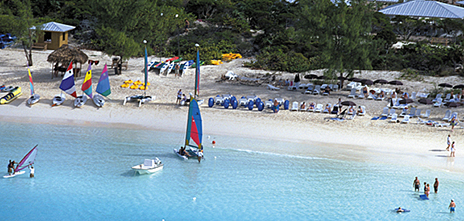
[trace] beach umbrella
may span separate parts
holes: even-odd
[[[463,89],[464,87],[464,85],[462,84],[460,84],[453,87],[455,89]]]
[[[445,106],[450,107],[457,107],[460,105],[456,102],[449,102],[445,104]]]
[[[309,75],[305,75],[304,78],[307,79],[314,79],[318,77],[317,75],[313,74],[307,74]]]
[[[393,80],[393,81],[388,82],[389,84],[394,85],[403,85],[403,83],[402,82],[397,80]]]
[[[403,99],[398,102],[401,104],[407,104],[415,102],[413,100],[408,98],[409,99]]]
[[[382,79],[378,79],[373,82],[375,84],[379,83],[380,84],[386,84],[389,82],[386,80]]]
[[[450,84],[446,83],[442,83],[437,86],[444,87],[448,87],[452,88],[453,86]]]
[[[358,82],[361,80],[361,79],[353,77],[352,78],[348,78],[349,81]]]
[[[418,102],[424,104],[432,104],[433,103],[430,99],[426,98],[421,98],[421,100],[420,98]]]
[[[361,82],[362,83],[365,85],[372,85],[373,83],[373,81],[368,79],[362,79]]]
[[[356,104],[354,102],[350,101],[345,101],[341,102],[342,105],[347,106],[356,106]]]

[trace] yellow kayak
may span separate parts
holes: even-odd
[[[0,99],[0,104],[7,104],[14,100],[20,96],[22,95],[21,87],[15,87],[15,88],[8,93],[8,94],[1,98]]]

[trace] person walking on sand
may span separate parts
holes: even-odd
[[[451,199],[451,202],[449,206],[450,212],[450,213],[454,213],[455,211],[456,204],[455,203],[453,199]]]
[[[451,146],[451,150],[450,157],[455,157],[455,141],[453,141]]]
[[[175,77],[180,77],[180,73],[179,72],[180,68],[179,64],[175,64]]]
[[[180,88],[179,91],[177,93],[177,97],[176,104],[180,103],[182,96],[182,92]]]
[[[438,192],[438,188],[439,184],[438,178],[435,178],[434,187],[434,192],[437,193]]]
[[[447,147],[446,149],[448,152],[450,147],[451,143],[450,133],[447,138]]]
[[[415,191],[419,191],[420,187],[420,180],[419,182],[418,177],[415,177],[415,180],[413,181],[413,185],[415,189]]]

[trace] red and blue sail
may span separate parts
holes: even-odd
[[[91,64],[89,63],[88,69],[86,73],[82,87],[81,90],[91,98],[93,97],[92,94],[92,86],[91,69]]]
[[[29,68],[29,65],[28,67],[28,73],[30,82],[31,94],[32,95],[34,95],[35,91],[34,92],[33,80],[31,72]]]
[[[67,70],[59,87],[59,88],[72,96],[77,98],[75,86],[74,77],[73,73],[72,62],[71,62]]]
[[[96,92],[104,96],[109,96],[107,95],[111,94],[110,84],[109,80],[108,75],[107,65],[105,64],[104,68],[99,80],[96,90]]]
[[[32,150],[28,152],[25,156],[18,164],[14,171],[16,172],[20,171],[28,166],[33,164],[37,153],[37,144]]]
[[[188,117],[188,121],[186,135],[186,141],[185,145],[188,146],[191,138],[197,145],[198,149],[202,150],[203,149],[202,142],[202,121],[199,107],[197,102],[192,96],[190,103]]]

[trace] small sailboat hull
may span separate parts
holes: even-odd
[[[184,160],[188,160],[188,157],[180,154],[179,153],[178,149],[173,149],[173,150],[176,155]]]
[[[30,107],[31,106],[35,104],[39,102],[38,101],[40,100],[40,95],[36,94],[32,95],[27,101],[27,103]]]
[[[74,106],[80,108],[85,104],[87,100],[87,96],[83,95],[79,96],[75,99],[74,104]]]
[[[105,103],[105,101],[103,97],[104,96],[98,95],[100,94],[95,94],[93,97],[93,101],[96,106],[99,107],[103,107]]]
[[[8,86],[4,87],[0,90],[3,92],[8,92],[12,91],[15,87],[11,86]]]
[[[58,106],[62,105],[65,100],[66,100],[65,95],[61,94],[60,95],[56,95],[53,99],[52,102],[52,106]]]

